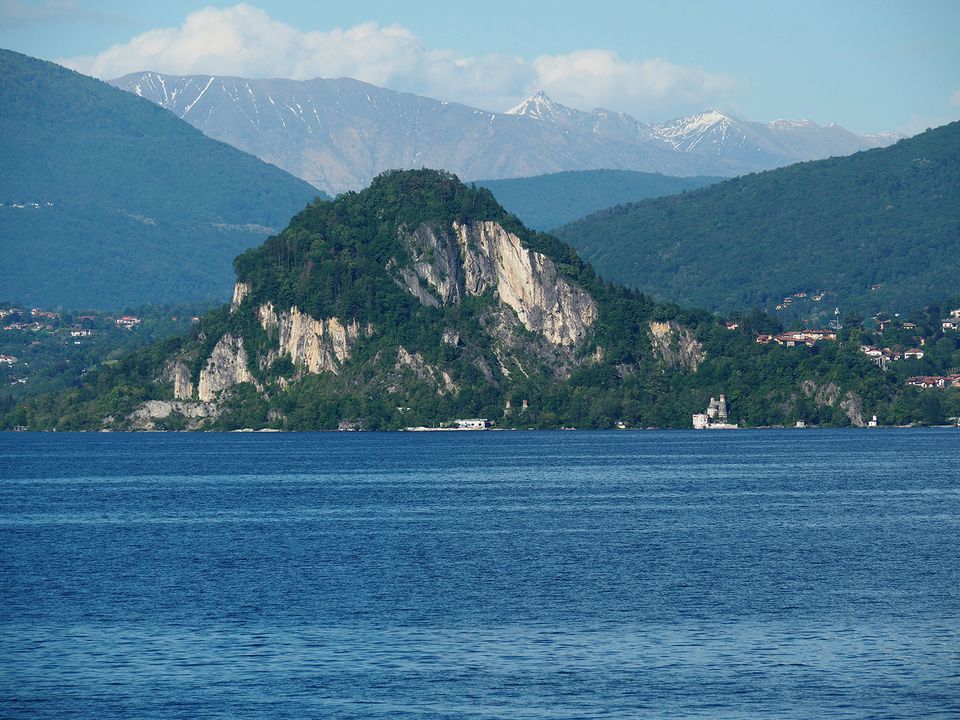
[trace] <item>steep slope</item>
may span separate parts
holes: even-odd
[[[231,283],[231,259],[239,252],[260,242],[318,194],[310,185],[227,145],[212,140],[168,112],[110,86],[55,65],[7,51],[0,51],[0,250],[5,258],[0,271],[0,296],[31,305],[116,308],[147,303],[200,300],[221,296]]]
[[[527,227],[538,230],[550,230],[602,209],[640,200],[685,192],[719,182],[725,178],[717,177],[674,177],[658,174],[619,170],[587,170],[563,172],[532,177],[497,180],[478,180],[477,184],[491,190],[500,204],[519,217]]]
[[[557,231],[560,237],[578,248],[603,276],[641,288],[661,298],[726,310],[762,305],[772,309],[790,295],[806,292],[807,298],[780,312],[824,317],[838,306],[845,312],[906,311],[956,291],[960,268],[960,123],[953,123],[887,147],[840,158],[807,163],[731,180],[685,195],[656,199],[598,213]]]
[[[570,249],[551,236],[528,231],[497,204],[488,190],[466,186],[449,174],[426,170],[384,173],[366,190],[311,204],[281,233],[236,259],[237,281],[230,305],[206,315],[191,335],[174,339],[86,375],[79,386],[58,396],[34,398],[5,415],[0,425],[39,428],[171,428],[383,429],[448,423],[458,418],[486,418],[501,427],[690,426],[691,413],[701,411],[711,397],[726,392],[735,421],[752,424],[780,422],[863,423],[864,412],[886,413],[898,391],[854,344],[825,343],[813,350],[756,344],[752,332],[775,329],[762,314],[741,318],[743,331],[731,332],[713,316],[654,303],[647,297],[601,281]]]
[[[523,177],[561,171],[609,168],[679,175],[733,175],[833,154],[847,154],[868,145],[868,139],[804,147],[800,133],[791,149],[770,141],[778,131],[756,124],[746,146],[713,152],[704,144],[692,149],[676,138],[625,114],[599,109],[589,113],[564,107],[540,93],[503,114],[396,92],[346,78],[303,81],[249,79],[215,76],[173,76],[143,71],[110,81],[118,87],[158,103],[213,137],[261,157],[333,194],[366,186],[377,173],[394,168],[442,167],[466,179]],[[772,147],[758,150],[751,144],[759,132]]]

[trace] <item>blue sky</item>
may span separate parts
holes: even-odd
[[[388,87],[501,111],[540,88],[562,103],[583,109],[601,106],[653,122],[713,107],[753,120],[808,118],[820,123],[835,122],[859,133],[889,130],[912,132],[960,118],[960,3],[953,0],[803,2],[786,4],[770,1],[605,2],[597,0],[569,9],[554,1],[413,2],[289,2],[209,3],[170,0],[160,3],[66,0],[0,0],[0,46],[63,63],[103,78],[149,69],[173,74],[206,73],[264,77],[354,77]]]

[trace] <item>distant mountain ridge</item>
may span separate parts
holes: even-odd
[[[378,174],[387,169],[435,167],[448,170],[467,180],[524,177],[563,171],[610,168],[682,176],[707,175],[728,177],[831,155],[843,155],[892,142],[893,136],[860,137],[835,126],[820,127],[812,123],[749,123],[715,112],[653,126],[625,114],[601,109],[585,112],[565,107],[540,92],[506,112],[492,112],[390,90],[347,78],[297,81],[279,79],[261,80],[206,75],[176,76],[141,71],[110,81],[113,85],[162,105],[210,136],[249,152],[333,194],[364,187]]]
[[[641,122],[626,114],[597,109],[589,113],[569,108],[555,102],[541,91],[509,110],[507,114],[528,117],[566,127],[574,126],[586,129],[605,137],[642,141],[660,141],[680,152],[725,159],[733,165],[740,164],[750,165],[749,170],[768,169],[798,161],[820,159],[888,145],[903,138],[895,132],[859,136],[832,123],[822,127],[809,120],[777,120],[767,123],[744,121],[716,109],[660,123],[649,124]]]

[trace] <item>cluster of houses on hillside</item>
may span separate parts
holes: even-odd
[[[38,322],[27,323],[21,322],[12,322],[3,326],[3,331],[22,331],[24,330],[37,332],[44,329],[53,329],[52,326]]]
[[[916,330],[918,325],[914,322],[900,320],[896,317],[891,318],[884,314],[873,316],[877,327],[878,332],[885,332],[890,329]],[[960,308],[949,310],[949,317],[941,318],[940,323],[942,332],[960,331]]]
[[[835,341],[837,336],[835,331],[831,330],[807,329],[808,330],[791,331],[785,332],[774,336],[763,334],[756,336],[756,342],[760,344],[765,344],[774,343],[788,347],[792,347],[802,345],[811,346],[820,341]]]
[[[880,348],[869,345],[860,345],[860,352],[869,357],[882,369],[886,369],[889,363],[895,361],[916,359],[917,360],[922,359],[925,353],[923,349],[919,347],[900,351],[886,347]]]
[[[64,324],[62,313],[35,308],[28,311],[24,309],[12,307],[0,308],[0,320],[9,318],[12,320],[3,325],[3,331],[52,331],[66,328],[72,338],[88,338],[93,336],[95,332],[92,326],[99,322],[112,322],[118,327],[130,330],[141,324],[141,318],[129,314],[118,318],[111,316],[84,315],[74,317],[68,325]]]
[[[61,313],[43,310],[39,308],[32,308],[30,313],[31,317],[38,318],[42,318],[50,320],[59,320],[63,317]]]
[[[944,376],[915,376],[907,378],[905,382],[906,385],[925,389],[955,387],[960,388],[960,373],[954,373]]]
[[[828,293],[820,291],[810,294],[800,291],[784,297],[776,306],[776,310],[780,311],[789,308],[795,301],[808,299],[814,302],[820,302],[824,297]]]
[[[875,316],[874,318],[877,328],[880,332],[885,332],[889,329],[893,328],[907,330],[916,330],[916,323],[910,322],[902,322],[894,318],[893,319],[882,316]]]
[[[130,330],[142,323],[141,319],[135,316],[125,315],[115,320],[115,324],[120,327]]]
[[[869,357],[882,369],[886,369],[891,362],[923,359],[925,353],[923,347],[926,343],[926,337],[915,337],[911,340],[918,343],[917,347],[902,349],[869,345],[860,345],[860,351]],[[915,376],[907,379],[907,385],[925,388],[939,388],[957,386],[956,375],[944,376]],[[876,317],[877,327],[881,333],[890,329],[911,331],[918,329],[915,322],[905,322],[885,317]],[[960,308],[949,311],[951,316],[940,319],[941,330],[946,333],[960,330]]]

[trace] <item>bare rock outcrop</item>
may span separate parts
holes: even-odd
[[[821,385],[812,380],[808,379],[802,382],[800,386],[803,393],[808,397],[812,398],[817,405],[824,406],[837,407],[839,401],[839,407],[849,419],[851,424],[857,427],[865,427],[863,401],[859,394],[849,390],[841,397],[840,388],[833,382],[827,382]]]
[[[863,418],[863,405],[862,398],[856,393],[852,391],[848,391],[844,396],[840,403],[840,407],[850,420],[851,424],[857,427],[865,427],[866,424]]]
[[[190,400],[193,396],[193,384],[191,380],[189,369],[182,363],[176,363],[172,368],[172,376],[174,387],[174,397],[178,400]]]
[[[234,312],[245,298],[252,292],[252,288],[250,284],[245,282],[237,282],[234,287],[230,308],[231,312]]]
[[[254,379],[248,368],[248,357],[241,338],[235,338],[230,334],[226,334],[219,340],[200,374],[198,386],[198,396],[201,402],[208,402],[214,399],[221,391],[243,382],[253,382]]]
[[[396,369],[401,371],[405,368],[411,370],[418,379],[426,381],[436,386],[438,395],[457,392],[458,388],[448,371],[439,368],[427,362],[421,354],[417,352],[411,353],[402,346],[398,346]]]
[[[287,311],[278,313],[270,302],[259,307],[258,314],[261,326],[269,333],[277,337],[279,353],[289,355],[293,363],[312,373],[328,372],[338,373],[342,365],[350,356],[352,346],[360,336],[362,330],[356,319],[345,324],[337,318],[316,319],[293,306]],[[367,327],[368,334],[372,334],[372,327]]]
[[[166,364],[158,380],[164,383],[172,383],[173,387],[173,395],[176,400],[192,400],[194,387],[191,378],[189,369],[182,359],[172,359]]]
[[[461,259],[457,239],[449,234],[438,234],[431,226],[423,225],[403,237],[411,256],[413,270],[404,267],[401,271],[408,288],[423,304],[437,306],[459,301],[465,294],[463,271],[464,264]],[[424,289],[420,283],[421,279],[431,289],[432,293]],[[430,296],[426,301],[422,296],[423,292]]]
[[[127,418],[130,428],[136,430],[153,430],[156,426],[155,421],[165,419],[177,413],[187,419],[187,429],[194,429],[204,420],[219,417],[219,407],[214,403],[200,402],[151,400],[143,403],[131,414]]]
[[[597,319],[598,309],[595,301],[587,292],[563,278],[552,261],[542,253],[523,247],[519,238],[493,221],[453,223],[453,235],[439,233],[424,225],[404,237],[413,261],[413,269],[400,269],[400,282],[424,304],[434,306],[457,302],[467,295],[480,295],[491,289],[496,290],[500,300],[512,309],[527,330],[541,335],[554,345],[574,345],[584,338]]]
[[[705,356],[702,346],[694,337],[691,331],[673,321],[665,322],[651,321],[649,325],[651,342],[653,350],[668,368],[680,367],[695,373]]]

